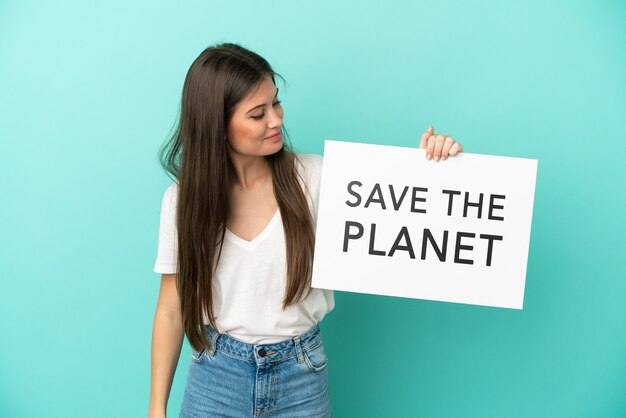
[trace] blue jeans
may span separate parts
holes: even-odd
[[[288,340],[272,344],[248,344],[216,331],[205,324],[212,345],[211,349],[205,349],[200,352],[193,351],[179,418],[232,417],[295,418],[299,417],[314,418],[332,417],[328,388],[327,361],[318,324],[302,334]]]

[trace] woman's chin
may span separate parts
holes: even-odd
[[[268,148],[268,155],[274,154],[282,149],[284,145],[282,138],[280,141],[276,141],[271,144],[273,146],[269,147]]]

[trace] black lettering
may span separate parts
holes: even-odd
[[[355,185],[361,187],[362,183],[358,181],[355,180],[350,182],[347,187],[348,193],[356,197],[357,201],[353,203],[348,200],[345,202],[348,206],[353,207],[357,207],[361,202],[361,196],[351,188]]]
[[[483,193],[479,193],[479,201],[477,202],[469,202],[469,192],[465,192],[464,208],[463,213],[463,217],[467,217],[467,211],[470,206],[479,208],[478,209],[478,214],[477,218],[480,219],[481,217],[482,208],[483,200]]]
[[[488,248],[487,255],[486,266],[491,266],[492,254],[493,242],[494,240],[503,241],[503,236],[484,234],[480,234],[480,238],[483,239],[487,239],[488,241]]]
[[[408,186],[405,186],[400,197],[398,201],[396,201],[394,189],[392,185],[389,185],[390,195],[391,193],[392,202],[393,206],[396,211],[400,208],[400,206],[408,190]]]
[[[376,183],[372,190],[372,191],[366,202],[364,206],[366,208],[372,203],[379,203],[384,211],[385,209],[386,211],[386,206],[383,198],[381,189],[379,183]],[[376,194],[379,197],[375,197]]]
[[[503,221],[505,217],[498,216],[494,216],[493,213],[493,209],[502,209],[505,207],[501,205],[494,205],[494,200],[497,199],[505,199],[505,195],[492,194],[494,195],[490,195],[490,199],[488,215],[488,219],[492,220],[496,220]]]
[[[376,229],[376,224],[371,224],[370,236],[369,245],[369,254],[372,255],[385,256],[386,253],[383,251],[374,249],[374,245]]]
[[[473,250],[473,246],[467,245],[461,245],[461,238],[466,237],[473,238],[477,235],[473,233],[457,232],[456,241],[454,263],[461,264],[473,264],[473,260],[465,259],[460,259],[460,250]]]
[[[448,236],[448,231],[444,229],[443,236],[443,240],[441,248],[437,246],[437,244],[434,238],[429,229],[424,229],[422,244],[421,259],[424,260],[426,259],[427,242],[428,240],[435,251],[440,261],[445,262]]]
[[[358,239],[362,237],[364,230],[362,224],[352,221],[346,221],[345,226],[344,233],[343,248],[343,252],[348,252],[348,239]],[[356,234],[350,234],[350,227],[357,227],[358,231]]]
[[[442,193],[447,194],[449,195],[448,204],[448,211],[446,215],[451,216],[452,211],[453,199],[454,195],[460,195],[461,193],[460,191],[452,190],[442,190]]]
[[[417,192],[427,192],[428,190],[427,188],[417,187],[413,187],[412,190],[412,201],[411,212],[423,213],[427,213],[425,209],[418,209],[415,207],[415,203],[418,202],[425,202],[426,198],[421,197],[417,197]]]
[[[408,232],[407,227],[402,227],[397,237],[390,250],[388,255],[391,257],[397,250],[408,251],[409,255],[411,259],[415,259],[415,256],[413,248]],[[401,238],[404,238],[406,245],[400,245]]]

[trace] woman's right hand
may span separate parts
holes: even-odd
[[[434,128],[431,126],[422,134],[419,148],[426,150],[426,159],[435,161],[436,162],[445,160],[449,157],[452,157],[463,151],[462,145],[454,140],[453,138],[447,135],[437,134],[434,133]]]

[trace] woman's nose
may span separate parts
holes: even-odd
[[[277,113],[276,111],[272,111],[270,117],[268,121],[268,128],[273,128],[280,127],[282,123],[282,116]]]

